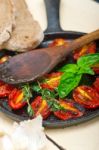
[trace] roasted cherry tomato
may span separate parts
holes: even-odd
[[[31,104],[32,107],[34,112],[34,117],[38,116],[40,113],[42,115],[43,119],[45,119],[49,116],[51,112],[46,101],[47,100],[42,99],[42,97],[41,96],[37,96],[33,101]]]
[[[73,56],[76,61],[78,58],[87,54],[91,54],[96,52],[96,44],[93,42],[89,44],[84,46],[80,49],[78,49],[73,52]]]
[[[56,46],[67,45],[69,43],[67,41],[61,38],[53,40],[54,41],[47,46],[51,47]]]
[[[13,90],[13,86],[11,85],[9,85],[1,81],[0,82],[0,97],[4,97],[9,96],[10,92]]]
[[[52,90],[58,87],[62,73],[63,72],[58,72],[54,73],[48,74],[47,73],[45,82],[41,83],[41,87],[47,89]]]
[[[8,102],[10,107],[15,110],[22,108],[22,107],[27,103],[23,101],[24,97],[23,91],[19,89],[16,88],[15,87],[9,95]]]
[[[93,85],[98,93],[99,93],[99,77],[97,79],[96,77],[95,83],[94,81]]]
[[[95,108],[99,107],[99,95],[94,88],[87,86],[83,86],[85,85],[81,86],[80,86],[76,88],[73,92],[73,97],[75,101],[82,105],[86,108]]]
[[[97,64],[92,67],[92,68],[96,74],[99,74],[99,64]]]
[[[2,56],[4,57],[0,58],[0,64],[3,63],[8,60],[10,56]]]
[[[67,100],[63,101],[65,100],[61,100],[59,101],[60,107],[61,105],[64,109],[60,111],[56,111],[55,110],[54,115],[60,119],[65,120],[73,118],[76,118],[82,116],[84,113],[84,109],[82,109],[82,111],[77,107],[76,106],[73,102],[65,101]]]

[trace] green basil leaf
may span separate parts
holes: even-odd
[[[80,69],[78,73],[79,74],[87,74],[94,75],[96,73],[89,67],[84,67],[80,68]]]
[[[65,97],[77,86],[78,86],[78,85],[81,79],[82,75],[83,74],[71,73],[72,74],[68,73],[64,73],[61,78],[60,83],[58,87],[58,93],[60,98],[64,98]]]
[[[96,54],[90,54],[80,57],[77,62],[78,67],[86,67],[86,66],[90,67],[94,65],[95,64],[99,63],[99,53],[94,53]]]
[[[67,78],[70,78],[71,80],[72,76],[76,73],[66,72],[61,76],[60,82],[62,82],[63,81],[64,83],[64,80],[67,80]]]
[[[78,70],[78,66],[75,64],[68,64],[64,66],[58,71],[65,72],[71,72],[76,73]]]

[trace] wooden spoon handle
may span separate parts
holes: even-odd
[[[84,34],[86,35],[80,37],[80,38],[74,40],[67,45],[65,46],[66,45],[57,47],[53,49],[51,50],[53,50],[52,55],[58,57],[58,62],[60,58],[60,62],[61,60],[61,59],[65,57],[71,52],[74,50],[83,46],[86,44],[87,44],[95,40],[99,39],[99,29],[95,31],[88,34]]]
[[[99,39],[99,29],[95,31],[85,35],[75,40],[71,43],[71,48],[75,50],[76,48],[81,47],[84,45],[89,43],[95,40]]]

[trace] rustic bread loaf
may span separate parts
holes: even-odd
[[[41,41],[42,41],[44,36],[43,33],[43,32],[38,22],[34,20],[32,15],[30,13],[25,2],[25,0],[13,0],[13,1],[15,8],[16,15],[15,19],[16,25],[12,33],[11,34],[11,38],[0,47],[6,49],[8,49],[9,50],[21,52],[23,51],[27,51],[32,49],[39,45]]]

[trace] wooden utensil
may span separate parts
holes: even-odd
[[[35,79],[41,76],[50,71],[60,62],[70,53],[74,50],[83,46],[84,45],[89,43],[97,39],[99,39],[99,29],[95,31],[85,35],[71,42],[66,46],[65,45],[57,47],[53,47],[38,49],[30,51],[25,53],[19,54],[11,58],[7,61],[4,63],[0,65],[0,80],[1,80],[10,84],[16,84],[33,81]]]

